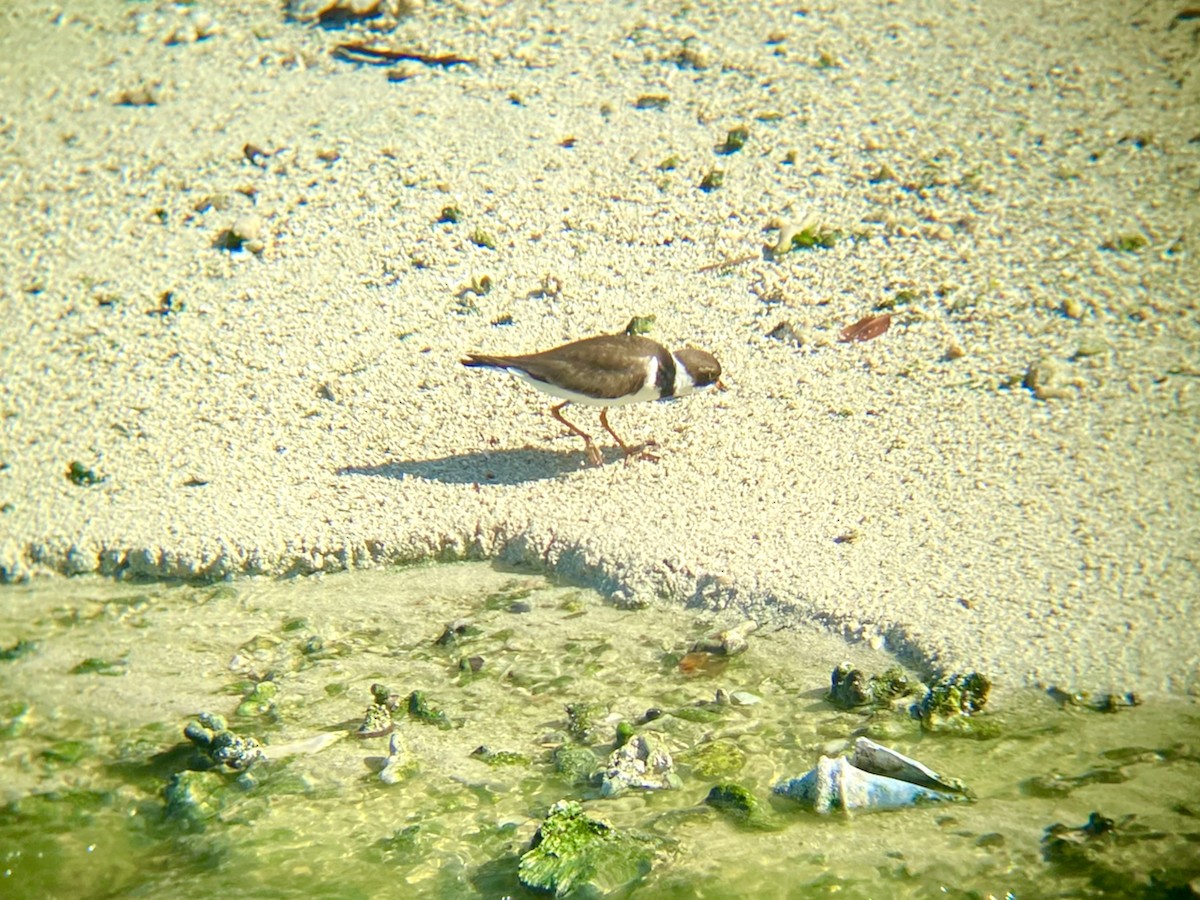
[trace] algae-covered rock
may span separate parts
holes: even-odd
[[[724,709],[719,705],[705,703],[704,705],[693,705],[681,707],[671,711],[671,715],[679,719],[697,724],[711,724],[719,721],[724,713]]]
[[[682,785],[681,779],[674,773],[674,762],[670,754],[657,736],[652,734],[634,735],[631,740],[611,753],[601,779],[601,794],[605,797],[614,797],[631,788],[647,790],[676,789]]]
[[[364,718],[356,732],[359,737],[366,738],[382,736],[391,732],[394,727],[393,714],[400,704],[400,696],[383,684],[374,683],[370,686],[373,702],[365,711]]]
[[[1142,705],[1142,698],[1136,693],[1132,692],[1120,693],[1109,693],[1094,695],[1085,691],[1072,693],[1052,686],[1047,690],[1051,698],[1061,706],[1072,706],[1097,712],[1113,714]]]
[[[568,731],[573,738],[581,743],[590,744],[603,739],[602,728],[604,719],[607,715],[607,710],[602,704],[582,702],[577,702],[566,705],[565,709],[568,717]]]
[[[1046,798],[1063,798],[1069,796],[1075,789],[1095,784],[1117,784],[1127,782],[1130,776],[1120,767],[1092,769],[1078,775],[1070,776],[1055,772],[1049,774],[1031,777],[1022,782],[1022,790],[1030,796]]]
[[[924,728],[931,731],[949,731],[984,736],[979,725],[968,720],[986,705],[991,686],[990,680],[984,674],[972,673],[945,676],[930,688],[916,709]]]
[[[164,790],[167,817],[192,824],[199,824],[216,816],[224,805],[228,782],[219,772],[212,770],[202,772],[188,770],[175,773],[168,782]]]
[[[261,746],[257,740],[237,734],[228,729],[226,721],[221,715],[202,713],[185,727],[184,735],[213,763],[237,770],[244,770],[265,757]]]
[[[275,709],[275,703],[278,692],[278,685],[271,681],[262,681],[255,684],[251,690],[246,694],[236,711],[236,715],[246,717],[271,715]]]
[[[597,769],[598,760],[591,750],[586,748],[564,746],[556,749],[552,756],[555,770],[566,779],[575,782],[589,782]]]
[[[846,662],[833,669],[828,701],[835,706],[845,709],[868,705],[886,705],[896,698],[910,692],[912,688],[907,677],[901,668],[893,667],[878,675],[869,676]]]
[[[744,767],[746,760],[746,753],[731,740],[715,740],[695,748],[682,757],[682,761],[688,765],[696,775],[706,778],[728,778],[734,775]]]
[[[451,729],[452,724],[445,712],[431,705],[422,691],[413,691],[408,697],[408,712],[409,716],[427,724],[431,724],[443,730]]]
[[[481,745],[471,752],[470,756],[483,762],[492,767],[498,767],[520,765],[530,765],[529,757],[516,751],[502,750],[493,750],[485,745]]]
[[[585,815],[579,802],[564,800],[553,805],[533,839],[529,850],[521,857],[517,873],[521,883],[532,889],[551,892],[560,897],[588,893],[603,896],[647,874],[651,867],[653,848],[648,844],[614,829],[608,824]]]
[[[647,335],[652,331],[656,318],[653,314],[645,316],[633,316],[623,332],[629,335]]]
[[[454,646],[465,640],[482,634],[482,630],[468,620],[460,619],[447,624],[443,632],[434,642],[436,646],[449,647]]]
[[[715,809],[725,817],[739,825],[745,826],[762,827],[766,824],[765,817],[759,802],[750,790],[736,783],[722,783],[713,787],[705,798],[704,804]]]
[[[372,704],[366,709],[363,720],[356,731],[357,736],[361,738],[381,737],[391,732],[394,727],[392,712],[385,706],[378,704]]]
[[[1106,849],[1117,844],[1118,822],[1093,811],[1084,825],[1075,827],[1056,822],[1047,828],[1042,842],[1044,858],[1048,861],[1071,868],[1086,867],[1101,860]]]

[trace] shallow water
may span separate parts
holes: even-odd
[[[873,673],[895,663],[880,651],[801,631],[758,632],[723,671],[685,675],[678,662],[694,641],[738,620],[679,609],[617,610],[592,591],[557,584],[540,574],[470,563],[386,572],[360,572],[286,581],[252,579],[211,586],[118,583],[93,578],[40,582],[0,589],[0,688],[0,892],[9,897],[194,896],[220,891],[247,897],[534,897],[516,882],[516,864],[550,805],[562,798],[582,799],[588,814],[644,837],[655,850],[651,869],[614,895],[658,898],[1003,896],[1159,896],[1200,876],[1200,712],[1192,702],[1159,700],[1112,715],[1058,704],[1037,693],[996,698],[991,739],[922,734],[918,723],[898,716],[839,711],[823,700],[832,667],[845,660]],[[809,770],[822,752],[835,756],[863,732],[970,786],[973,802],[867,815],[821,817],[771,795],[771,785]],[[211,817],[167,815],[163,787],[191,758],[181,728],[202,710],[226,715],[233,730],[275,745],[327,732],[346,736],[320,752],[253,766],[254,786],[226,793]],[[588,743],[599,761],[608,754],[617,722],[637,720],[650,707],[668,712],[638,729],[660,734],[674,755],[682,789],[601,799],[595,786],[556,772],[550,757],[556,746],[583,746],[569,734],[566,704],[593,704],[597,728]],[[449,718],[445,729],[396,713],[397,728],[414,765],[393,785],[377,776],[389,739],[355,737],[375,681],[404,698],[417,689]],[[1094,845],[1096,863],[1075,867],[1043,858],[1043,832],[1055,822],[1081,826],[1093,810],[1118,821],[1117,832]],[[765,811],[760,828],[740,828],[701,802],[713,785],[730,780],[752,789]],[[480,745],[518,755],[510,765],[491,765],[470,754]],[[713,704],[718,689],[753,693],[754,705]],[[238,706],[258,682],[274,683],[275,697]],[[445,645],[436,640],[457,619],[474,626]]]

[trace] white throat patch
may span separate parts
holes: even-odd
[[[675,355],[676,365],[676,372],[674,390],[674,397],[683,397],[695,392],[697,388],[693,378],[677,355]]]

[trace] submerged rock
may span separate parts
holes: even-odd
[[[1090,896],[1109,896],[1157,898],[1196,897],[1200,878],[1200,863],[1194,850],[1195,840],[1192,834],[1170,834],[1140,823],[1133,814],[1114,819],[1093,811],[1084,825],[1072,827],[1058,822],[1046,828],[1042,842],[1043,858],[1062,875],[1086,878]]]
[[[828,701],[835,706],[845,709],[868,705],[886,705],[896,698],[910,692],[911,686],[903,670],[898,667],[890,668],[880,675],[868,676],[848,663],[844,663],[833,670]]]
[[[1057,822],[1047,828],[1042,842],[1043,856],[1046,861],[1070,867],[1086,867],[1100,860],[1106,850],[1117,843],[1117,822],[1094,811],[1090,814],[1087,822],[1077,828]]]
[[[690,653],[706,653],[719,656],[733,656],[744,652],[748,647],[748,637],[759,628],[757,622],[747,620],[732,628],[711,634],[693,644]]]
[[[442,634],[434,641],[435,645],[445,647],[454,646],[465,639],[478,636],[483,633],[481,629],[468,620],[460,619],[447,624]]]
[[[746,754],[733,740],[719,739],[701,745],[686,753],[682,761],[696,774],[703,778],[727,778],[733,776],[743,768],[746,762]]]
[[[471,751],[470,756],[483,762],[490,766],[497,767],[517,765],[530,765],[530,758],[516,751],[502,750],[493,750],[484,744]]]
[[[990,680],[984,674],[972,673],[945,676],[929,688],[925,696],[918,705],[916,710],[924,728],[931,731],[946,730],[968,733],[978,732],[978,727],[968,720],[986,705],[991,686]]]
[[[201,713],[195,721],[189,723],[184,730],[185,736],[212,762],[236,770],[244,770],[265,757],[262,747],[257,740],[239,735],[229,730],[225,719],[217,714]]]
[[[1052,686],[1047,691],[1051,698],[1061,706],[1070,706],[1082,708],[1104,713],[1114,713],[1140,706],[1142,702],[1141,697],[1132,691],[1121,694],[1111,693],[1096,695],[1092,695],[1087,692],[1071,693]]]
[[[555,770],[565,778],[571,781],[580,783],[590,781],[596,772],[598,763],[597,756],[588,748],[563,746],[556,749],[552,756]]]
[[[735,783],[723,783],[713,787],[704,800],[704,804],[715,809],[728,819],[741,826],[762,827],[766,824],[764,814],[758,800],[749,789]]]
[[[407,749],[399,733],[393,732],[390,737],[388,755],[379,774],[380,780],[386,784],[395,784],[417,771],[419,765],[417,761]]]
[[[601,795],[605,797],[615,797],[631,788],[647,790],[674,789],[682,785],[681,779],[675,774],[673,758],[655,735],[635,735],[628,742],[611,753],[601,778]]]
[[[595,703],[577,702],[566,705],[565,709],[568,719],[568,731],[573,738],[581,743],[590,744],[603,739],[603,719],[607,716],[608,710],[603,705]]]
[[[259,716],[269,716],[274,714],[278,692],[278,685],[272,681],[262,681],[255,684],[245,696],[236,711],[236,715],[244,717]]]
[[[166,803],[166,813],[169,818],[197,825],[216,816],[224,806],[227,782],[217,771],[195,771],[188,770],[174,773],[163,790]]]
[[[532,889],[549,892],[561,897],[574,893],[591,896],[604,896],[650,872],[653,850],[651,845],[616,830],[606,823],[586,816],[579,802],[564,800],[553,805],[533,838],[530,848],[520,859],[518,876],[522,884]]]
[[[444,711],[431,705],[422,691],[414,691],[409,695],[407,707],[409,716],[427,724],[431,724],[442,730],[447,730],[453,727],[448,717]]]
[[[358,737],[367,738],[382,736],[391,732],[394,727],[393,714],[400,704],[400,696],[381,683],[373,683],[370,688],[374,702],[366,709],[363,720],[356,732]]]

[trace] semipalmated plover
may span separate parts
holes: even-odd
[[[564,401],[549,410],[556,419],[585,441],[586,459],[595,466],[604,460],[591,436],[563,418],[561,410],[570,403],[601,407],[600,422],[616,441],[628,460],[636,455],[654,459],[643,446],[629,447],[613,430],[607,420],[607,408],[636,402],[669,399],[683,396],[718,383],[722,367],[711,353],[690,347],[672,353],[655,341],[637,334],[623,333],[587,338],[539,353],[511,356],[471,354],[462,363],[469,367],[486,367],[504,370],[544,392]]]

